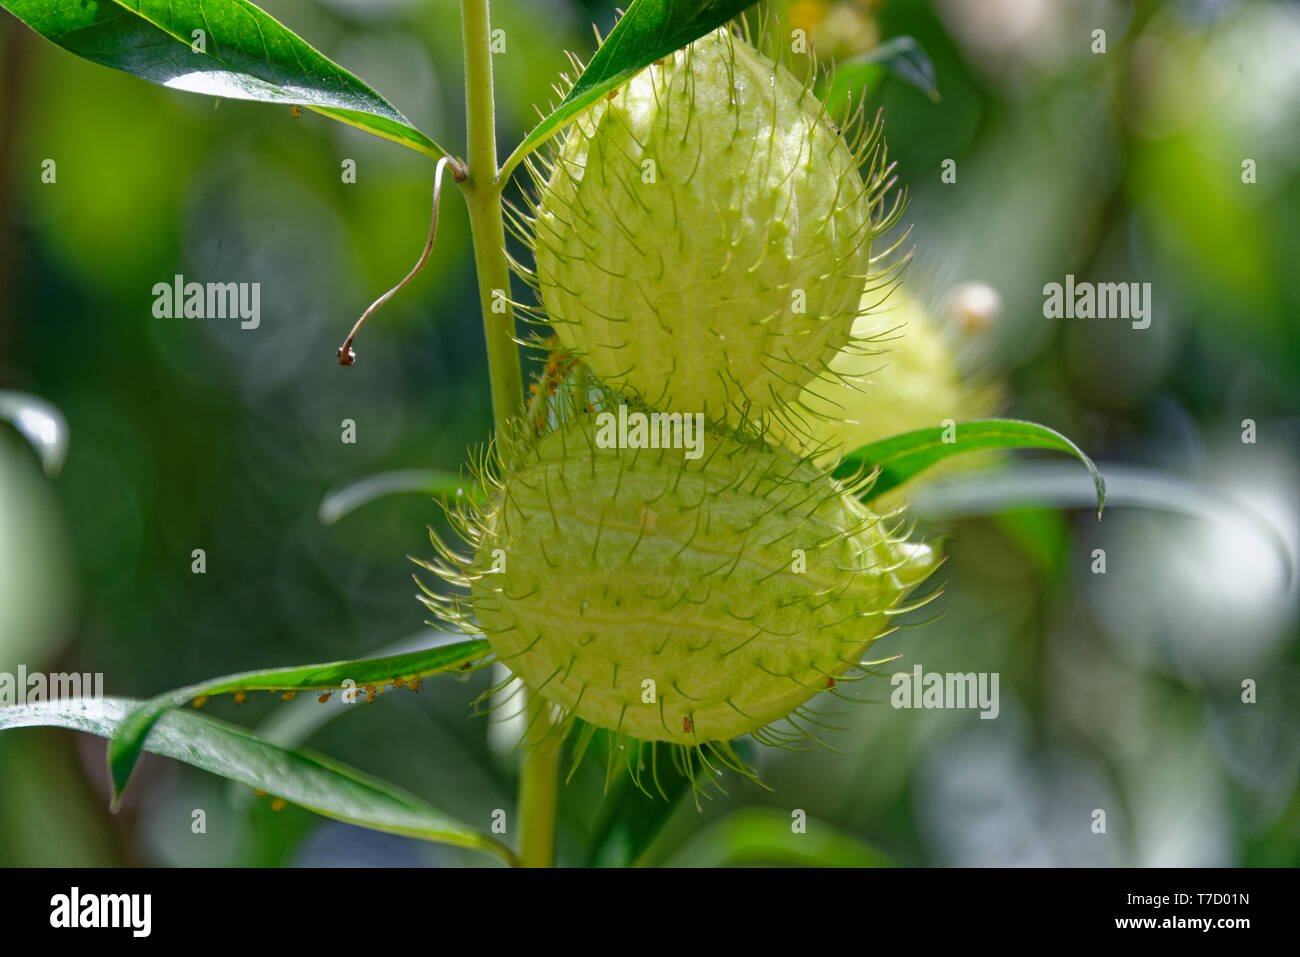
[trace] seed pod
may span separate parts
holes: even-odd
[[[1002,389],[997,383],[963,378],[954,345],[921,305],[904,291],[898,304],[883,312],[864,313],[855,323],[853,339],[806,388],[790,409],[775,417],[769,433],[800,454],[811,454],[821,466],[833,466],[843,455],[867,444],[901,432],[941,425],[945,420],[966,421],[992,415],[1002,402]]]
[[[461,507],[454,517],[476,554],[459,557],[435,538],[442,561],[425,566],[472,591],[467,604],[428,591],[427,603],[446,620],[484,632],[502,662],[552,702],[594,725],[648,740],[693,744],[730,740],[784,718],[859,661],[864,650],[887,629],[904,595],[934,569],[937,557],[928,546],[906,542],[836,482],[792,454],[717,428],[705,433],[702,457],[692,459],[680,448],[604,448],[595,440],[597,416],[579,415],[553,433],[512,444],[487,504]]]
[[[814,93],[786,70],[725,30],[717,30],[630,80],[613,100],[603,99],[572,123],[547,173],[535,171],[539,197],[521,231],[535,249],[535,279],[545,311],[565,350],[582,358],[599,378],[665,411],[702,411],[715,419],[787,405],[848,339],[868,271],[870,242],[894,217],[873,218],[879,194],[890,185],[877,124],[863,137],[843,133],[829,121]],[[874,149],[871,172],[865,185],[857,166]]]

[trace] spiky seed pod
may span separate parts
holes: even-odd
[[[788,404],[848,339],[868,270],[871,239],[894,222],[894,215],[875,218],[881,193],[892,184],[879,141],[880,126],[844,133],[829,120],[814,93],[785,69],[725,30],[718,30],[644,71],[575,120],[555,153],[549,175],[535,172],[539,198],[520,231],[534,246],[536,284],[547,316],[565,349],[583,358],[598,377],[658,408],[728,417],[738,408],[750,413]],[[872,161],[866,184],[857,167],[870,154]]]
[[[901,432],[941,425],[947,418],[959,423],[993,414],[1002,402],[1002,389],[997,383],[967,379],[961,373],[954,344],[918,301],[904,295],[885,312],[867,311],[855,322],[852,342],[831,360],[828,367],[804,389],[797,401],[771,424],[770,434],[798,453],[811,455],[822,467],[833,467],[843,455],[867,444]]]
[[[427,602],[447,618],[486,634],[500,659],[530,686],[588,723],[645,740],[691,745],[727,741],[787,717],[861,661],[862,652],[888,628],[905,594],[932,571],[938,559],[929,546],[908,542],[840,484],[788,452],[723,430],[706,431],[698,459],[685,448],[602,448],[599,416],[581,414],[539,439],[521,440],[507,455],[509,468],[496,470],[489,502],[460,508],[454,518],[476,554],[459,556],[436,540],[442,561],[425,566],[473,591],[468,604],[430,593]]]

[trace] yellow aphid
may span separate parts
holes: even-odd
[[[244,703],[247,698],[246,692],[242,690],[237,690],[233,696],[234,703],[238,705]]]
[[[392,683],[394,688],[400,688],[405,686],[405,679],[401,677],[396,677]]]
[[[280,695],[282,701],[287,701],[292,700],[296,696],[297,692],[290,690],[292,691],[287,691]]]
[[[407,684],[411,691],[418,691],[422,682],[422,678],[418,677],[415,677]]]
[[[267,792],[260,789],[254,789],[255,795],[260,798],[267,796]]]
[[[197,709],[203,707],[207,702],[209,700],[207,695],[202,695],[195,698],[192,703],[193,707]]]
[[[318,701],[323,704],[329,702],[332,692],[325,692],[319,696]]]
[[[282,811],[287,806],[287,802],[285,799],[277,797],[270,803],[270,809],[274,812]]]

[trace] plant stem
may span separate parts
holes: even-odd
[[[470,223],[487,348],[495,430],[503,435],[523,403],[523,382],[510,295],[510,273],[506,257],[501,195],[504,185],[497,168],[489,0],[461,0],[466,87],[467,141],[466,175],[460,184],[465,196]],[[530,696],[532,707],[544,711],[538,717],[536,737],[524,747],[519,796],[520,862],[525,867],[548,867],[553,865],[557,803],[558,765],[562,735],[550,733],[549,704],[543,696]]]
[[[505,238],[501,202],[502,184],[498,178],[488,0],[461,0],[466,84],[467,140],[466,176],[461,185],[467,201],[487,348],[495,428],[500,435],[518,411],[523,399],[522,373],[515,336],[513,307],[510,301],[510,275],[505,250]]]
[[[542,696],[529,693],[529,734],[523,745],[524,757],[519,791],[520,837],[519,859],[523,867],[552,867],[554,862],[555,829],[558,799],[559,761],[564,735],[551,724],[551,703]]]

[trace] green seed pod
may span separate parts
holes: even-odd
[[[900,304],[884,312],[864,314],[855,322],[852,342],[830,361],[828,368],[810,383],[790,410],[772,423],[770,434],[798,453],[812,455],[819,466],[832,467],[846,454],[864,445],[898,433],[941,425],[945,420],[966,421],[991,415],[1001,403],[1002,390],[995,382],[972,382],[961,374],[954,343],[924,308],[904,292]]]
[[[486,504],[459,509],[457,525],[476,550],[472,560],[438,545],[443,562],[425,566],[472,590],[467,605],[430,594],[428,601],[444,616],[486,634],[501,660],[531,687],[583,721],[643,740],[698,745],[750,733],[774,743],[770,724],[785,718],[860,662],[862,654],[890,625],[905,594],[933,570],[938,558],[928,545],[906,542],[840,484],[787,451],[719,429],[706,430],[695,447],[606,448],[600,433],[611,421],[586,413],[539,439],[517,443]],[[660,420],[649,416],[646,436],[669,435]]]
[[[880,125],[844,134],[825,116],[823,105],[806,85],[742,40],[719,29],[643,72],[573,122],[546,171],[534,171],[539,195],[531,216],[518,229],[533,246],[539,295],[563,348],[580,357],[604,381],[666,411],[704,412],[713,419],[783,407],[846,343],[859,308],[872,238],[891,225],[899,206],[884,220],[874,218],[880,193],[892,183],[879,141]],[[865,183],[857,168],[871,152],[872,169]]]

